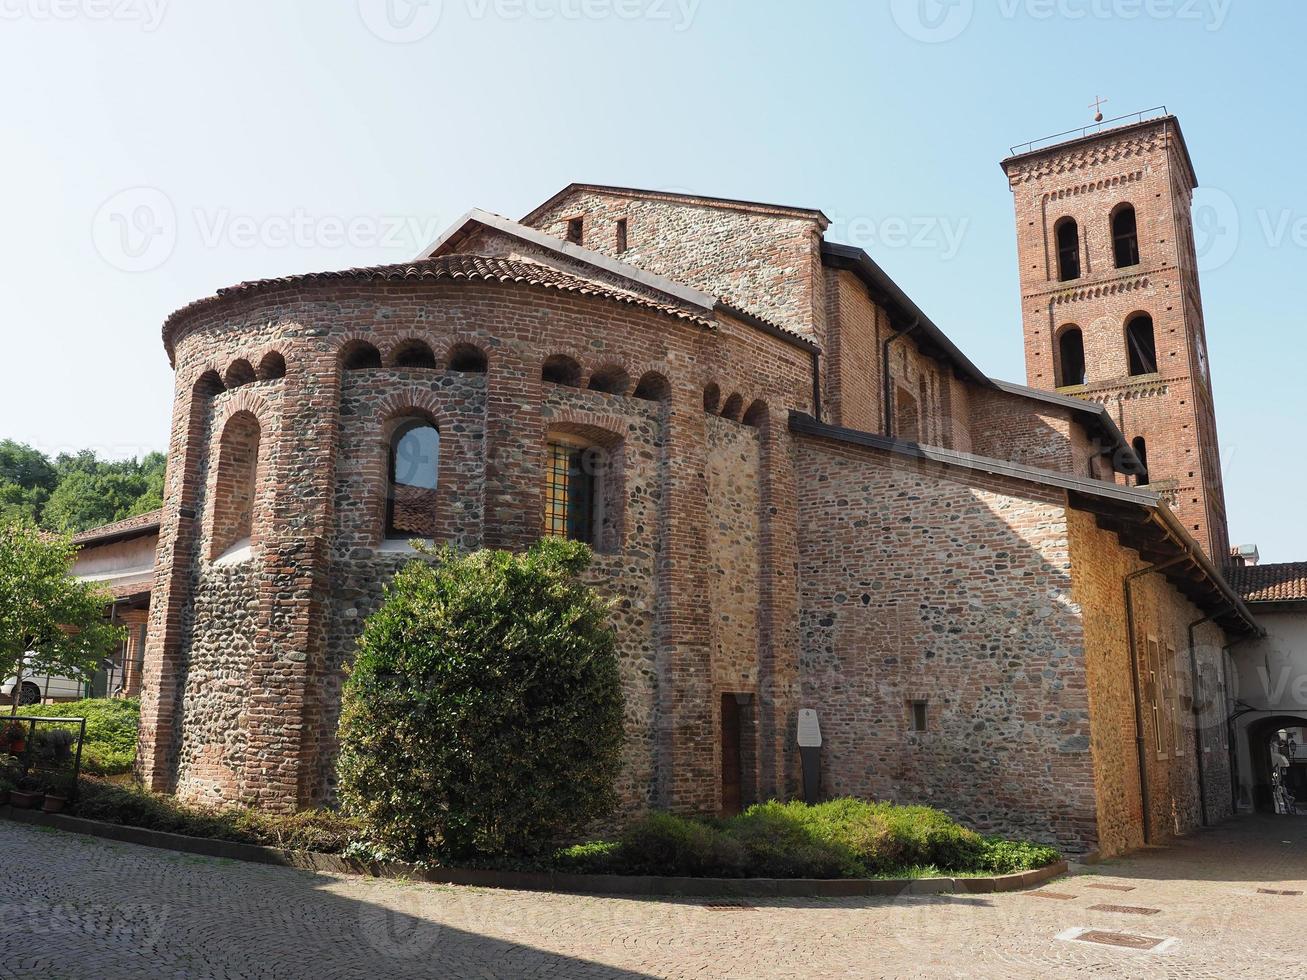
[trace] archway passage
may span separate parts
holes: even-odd
[[[1285,776],[1285,785],[1299,804],[1298,813],[1307,813],[1307,744],[1307,715],[1278,715],[1260,719],[1247,725],[1246,734],[1251,764],[1252,802],[1257,811],[1275,813],[1272,789],[1271,752],[1279,739],[1279,732],[1290,732],[1296,748]]]

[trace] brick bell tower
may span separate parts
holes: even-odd
[[[1177,118],[1146,113],[1069,136],[1019,147],[1002,163],[1014,196],[1028,385],[1105,404],[1147,467],[1134,479],[1163,495],[1188,531],[1220,566],[1229,555],[1227,520],[1191,213],[1196,176]]]

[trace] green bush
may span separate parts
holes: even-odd
[[[828,878],[999,873],[1042,867],[1061,859],[1055,848],[983,837],[957,824],[944,813],[925,807],[842,799],[816,805],[771,802],[750,807],[743,814],[726,820],[700,820],[659,813],[650,814],[629,827],[617,841],[579,845],[559,852],[554,863],[559,870],[634,875],[667,875],[701,877]]]
[[[135,759],[139,726],[140,708],[138,699],[89,699],[72,702],[36,706],[24,713],[42,717],[87,717],[86,739],[82,751],[82,768],[85,773],[101,775],[113,775],[131,772]],[[38,731],[51,726],[38,726]],[[58,726],[71,731],[76,731],[66,726]]]
[[[72,812],[81,817],[170,833],[292,849],[337,853],[343,850],[360,831],[360,824],[340,814],[325,810],[315,810],[289,814],[270,814],[242,807],[215,809],[185,804],[171,797],[151,793],[137,787],[120,785],[97,779],[82,779],[79,784],[79,795]]]
[[[483,863],[551,854],[559,842],[613,809],[621,743],[623,701],[607,603],[576,579],[590,561],[590,550],[580,543],[549,540],[520,555],[490,551],[460,557],[445,548],[434,561],[411,561],[388,586],[385,603],[366,623],[342,700],[339,767],[341,800],[366,823],[368,844],[399,858]]]

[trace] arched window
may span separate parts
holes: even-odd
[[[382,367],[380,354],[376,347],[369,343],[363,342],[355,342],[347,347],[342,353],[342,361],[344,369],[348,371]]]
[[[721,417],[734,421],[739,421],[744,407],[743,402],[743,396],[738,393],[733,393],[727,399],[721,410]]]
[[[264,356],[259,365],[257,373],[259,380],[278,380],[284,378],[286,373],[286,363],[283,355],[276,351],[271,351]]]
[[[653,401],[666,401],[670,396],[670,384],[664,376],[656,372],[646,372],[639,380],[633,393],[635,398]]]
[[[440,435],[435,425],[425,418],[413,418],[401,421],[391,436],[389,450],[389,493],[387,510],[386,535],[390,538],[435,537],[436,509],[440,447]]]
[[[590,379],[589,386],[590,390],[619,395],[624,395],[630,390],[630,380],[626,370],[617,365],[606,365],[594,371]]]
[[[1084,344],[1082,331],[1078,327],[1071,326],[1064,328],[1059,338],[1059,387],[1084,385],[1086,379],[1086,368]]]
[[[1144,437],[1137,437],[1132,441],[1132,446],[1139,460],[1140,466],[1136,478],[1137,485],[1142,486],[1148,485],[1150,481],[1148,469],[1148,459],[1147,444]]]
[[[210,558],[215,559],[234,549],[253,544],[261,433],[259,420],[249,411],[236,412],[226,423],[219,440],[217,467],[213,487],[213,518]]]
[[[598,530],[601,525],[602,475],[607,467],[607,453],[596,447],[579,445],[552,437],[547,446],[547,465],[545,519],[545,535],[584,542],[593,546],[598,546]]]
[[[1140,261],[1136,213],[1133,205],[1125,204],[1118,208],[1112,218],[1112,229],[1116,268],[1124,268],[1138,265]]]
[[[394,365],[399,368],[406,369],[429,370],[436,368],[436,360],[430,348],[425,342],[418,340],[410,340],[401,345],[394,355]]]
[[[703,401],[704,411],[710,413],[715,413],[719,408],[721,396],[719,386],[715,383],[709,383],[704,390]]]
[[[1057,225],[1055,231],[1057,247],[1059,281],[1068,281],[1080,278],[1081,273],[1080,258],[1080,242],[1077,223],[1072,218],[1063,218]]]
[[[479,348],[469,343],[457,343],[450,349],[448,363],[450,371],[465,373],[486,373],[488,365],[486,354]]]
[[[238,359],[229,366],[226,373],[225,385],[228,390],[255,381],[257,375],[247,359]]]
[[[542,368],[542,381],[552,384],[573,387],[579,387],[582,373],[579,363],[566,355],[556,354],[546,359]]]
[[[1129,357],[1129,372],[1131,376],[1152,374],[1158,371],[1157,355],[1153,319],[1147,314],[1138,314],[1129,321],[1126,332]]]

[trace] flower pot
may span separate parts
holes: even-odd
[[[13,755],[20,755],[25,751],[26,747],[25,739],[21,738],[10,740],[8,751]]]
[[[21,809],[32,809],[38,806],[42,802],[43,794],[38,792],[33,792],[18,790],[12,790],[10,794],[10,802],[11,806]]]
[[[42,806],[42,810],[47,813],[57,813],[63,811],[67,803],[67,798],[57,794],[49,794],[45,794]]]

